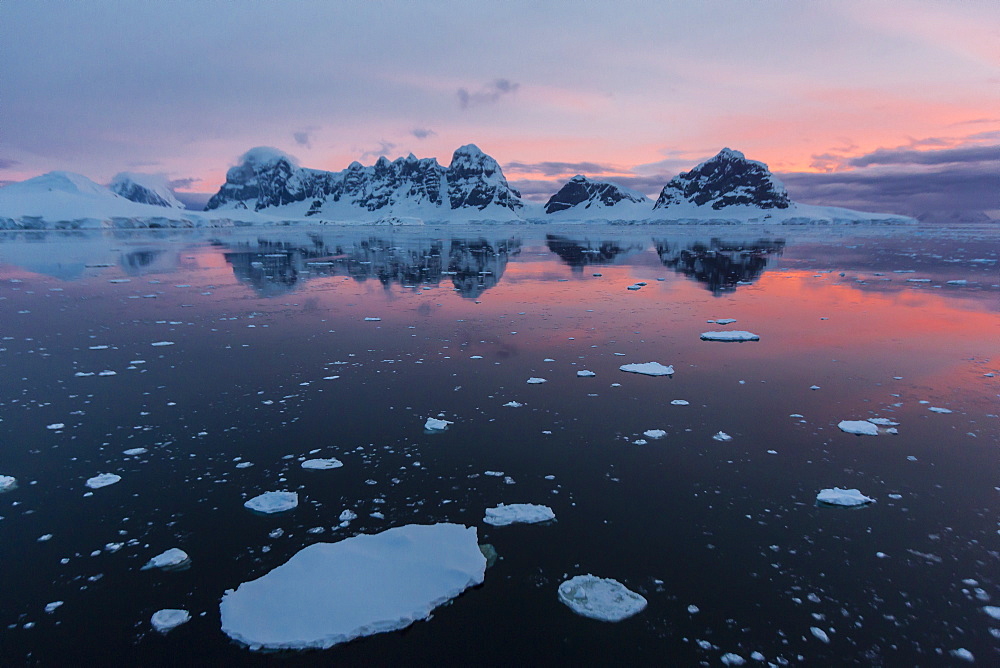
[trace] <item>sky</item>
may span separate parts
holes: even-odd
[[[53,170],[77,171],[102,184],[122,170],[164,174],[183,196],[215,192],[238,157],[253,146],[274,146],[295,156],[303,166],[339,171],[355,160],[371,165],[380,155],[432,157],[447,165],[455,148],[472,142],[499,161],[508,179],[528,197],[544,200],[574,173],[612,180],[654,196],[668,180],[729,146],[771,166],[798,201],[900,213],[1000,209],[1000,2],[990,0],[741,1],[521,1],[437,0],[430,2],[328,0],[127,2],[123,0],[2,0],[0,15],[0,182],[20,181]]]

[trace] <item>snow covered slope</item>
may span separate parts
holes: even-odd
[[[644,195],[611,182],[591,180],[581,174],[572,178],[545,203],[544,212],[555,219],[606,218],[610,216],[618,218],[647,218],[651,210],[651,201]]]
[[[184,209],[184,205],[176,198],[166,178],[159,175],[125,172],[116,175],[108,186],[111,191],[133,202],[171,208]]]

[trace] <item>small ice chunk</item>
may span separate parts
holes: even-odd
[[[426,431],[444,431],[448,426],[454,422],[431,417],[426,420],[424,427]]]
[[[245,502],[244,507],[256,512],[268,514],[282,512],[293,509],[298,505],[298,495],[296,492],[278,491],[271,491],[259,495]]]
[[[159,342],[154,342],[150,344],[151,346],[158,347],[175,345],[175,343],[171,341],[157,341]]]
[[[729,666],[743,666],[747,661],[740,655],[730,652],[722,655],[720,659],[723,664]]]
[[[543,378],[537,377],[530,377],[527,381],[528,384],[541,384],[547,382],[547,380]]]
[[[366,317],[365,316],[364,321],[369,322],[374,322],[381,321],[381,317]]]
[[[129,456],[135,456],[144,454],[148,452],[147,448],[138,447],[140,448],[133,448],[123,451],[123,454]]]
[[[632,363],[619,366],[621,371],[646,375],[655,376],[674,375],[674,369],[672,365],[664,365],[657,362],[647,362],[645,363]]]
[[[361,637],[405,628],[415,621],[429,618],[433,610],[484,580],[486,559],[479,547],[476,528],[444,523],[432,525],[406,525],[372,535],[363,534],[335,543],[317,543],[304,548],[285,563],[257,579],[224,593],[220,606],[222,632],[253,650],[327,648]]]
[[[959,649],[954,649],[949,652],[952,656],[967,662],[972,663],[975,661],[974,654],[967,649],[963,648],[957,648]]]
[[[580,377],[592,377],[596,376],[596,373],[592,371],[586,370],[577,371],[577,376]]]
[[[60,607],[64,604],[64,601],[54,601],[45,605],[44,610],[47,613],[52,614]]]
[[[851,507],[874,503],[875,499],[865,496],[857,489],[830,488],[821,490],[817,496],[817,502],[828,505]]]
[[[820,386],[816,385],[813,385],[808,388],[811,390],[816,390],[821,389]]]
[[[684,406],[689,405],[689,401],[680,399],[676,399],[671,401],[671,405],[680,406]]]
[[[858,435],[878,435],[878,430],[877,426],[866,420],[845,420],[838,423],[838,428],[845,432]]]
[[[190,563],[190,558],[186,552],[178,548],[171,548],[150,559],[140,570],[149,570],[154,568],[158,568],[166,570],[178,570],[186,566]]]
[[[897,426],[900,424],[886,418],[875,417],[877,418],[868,418],[867,422],[880,426],[887,426],[885,427]]]
[[[817,627],[810,627],[811,634],[821,641],[828,644],[830,643],[830,639],[827,633],[823,630]]]
[[[566,605],[577,614],[602,621],[617,622],[632,616],[645,609],[647,602],[645,598],[629,589],[614,579],[601,578],[588,574],[575,576],[559,585],[558,591],[559,600]]]
[[[190,614],[187,610],[179,609],[161,609],[153,614],[151,618],[151,623],[155,630],[161,633],[166,633],[175,628],[191,620]]]
[[[121,476],[110,473],[102,473],[87,480],[85,484],[88,488],[97,489],[115,484],[121,480]]]
[[[659,429],[653,429],[642,432],[647,438],[656,439],[662,438],[666,436],[666,431]]]
[[[720,318],[722,319],[717,319],[714,321],[716,324],[725,325],[731,324],[737,321],[736,319],[728,318]]]
[[[517,408],[521,407],[525,404],[515,401],[511,401],[504,404],[503,405],[504,407],[508,407]]]
[[[690,614],[696,614],[700,612],[700,608],[696,605],[692,604],[687,606],[687,612]]]
[[[340,522],[349,522],[357,518],[357,514],[350,509],[346,509],[340,513],[339,518]]]
[[[948,414],[954,412],[951,410],[946,408],[938,407],[929,407],[928,410],[932,412],[943,414]]]
[[[982,609],[987,615],[996,620],[1000,621],[1000,606],[983,606]]]
[[[732,441],[733,437],[722,431],[718,431],[712,438],[717,441],[723,442]]]
[[[0,493],[9,492],[17,487],[17,481],[15,477],[7,475],[0,475]]]
[[[532,504],[501,504],[493,508],[487,508],[483,522],[495,526],[505,526],[516,523],[525,523],[530,524],[555,520],[554,511],[548,506]]]
[[[731,331],[715,331],[705,332],[700,335],[701,340],[710,341],[737,342],[750,341],[758,341],[761,336],[747,331],[733,330]]]
[[[339,460],[335,458],[318,458],[314,459],[307,459],[301,463],[301,468],[312,470],[327,470],[342,467],[343,463]]]
[[[62,429],[66,426],[65,425],[64,423],[54,423],[46,426],[47,429],[52,430],[57,430]]]

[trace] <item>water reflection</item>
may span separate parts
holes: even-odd
[[[781,256],[786,242],[782,239],[773,240],[761,239],[749,242],[724,241],[713,237],[709,242],[696,242],[683,245],[663,240],[654,240],[656,251],[662,263],[679,273],[703,283],[716,296],[736,290],[737,286],[751,283],[762,275],[773,256]]]
[[[449,277],[458,295],[474,299],[498,283],[510,259],[520,253],[521,241],[514,237],[500,240],[474,239],[429,240],[417,239],[404,240],[370,237],[350,243],[327,243],[318,235],[311,235],[308,243],[262,240],[223,244],[228,249],[224,254],[236,277],[250,285],[262,296],[278,296],[297,288],[300,283],[317,276],[346,276],[358,281],[377,280],[387,289],[395,285],[414,290],[438,286]]]
[[[633,243],[626,245],[622,245],[617,241],[602,241],[594,242],[587,240],[581,241],[553,234],[546,234],[546,244],[550,251],[557,255],[576,272],[581,272],[586,265],[608,265],[644,250],[644,245],[640,243]]]

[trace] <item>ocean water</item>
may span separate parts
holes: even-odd
[[[993,228],[836,228],[448,226],[407,230],[320,227],[175,231],[0,233],[0,475],[16,476],[18,486],[0,497],[0,665],[56,665],[327,665],[719,664],[726,653],[797,665],[954,665],[962,648],[984,666],[1000,661],[1000,623],[983,610],[1000,604],[1000,270]],[[408,524],[437,522],[472,525],[500,556],[483,583],[408,628],[320,651],[262,654],[237,645],[220,631],[219,602],[223,593],[280,565],[305,546]],[[585,573],[615,579],[647,598],[646,610],[620,623],[578,617],[556,597],[560,582]],[[491,527],[483,512],[499,503],[544,503],[556,512],[554,524]],[[250,513],[243,501],[274,489],[299,493],[297,509],[270,517]],[[856,488],[876,502],[857,509],[818,507],[820,489]],[[139,570],[150,558],[175,546],[191,555],[187,571]],[[193,620],[165,635],[153,631],[149,617],[161,608],[187,608]],[[622,372],[620,365],[645,361],[674,366],[674,375],[654,377]],[[877,437],[844,433],[839,421],[886,418]],[[703,331],[752,331],[760,341],[728,343],[700,340]],[[304,471],[301,460],[336,456],[343,468]],[[120,475],[119,483],[93,490],[84,483],[101,472]],[[445,432],[425,433],[428,416],[453,421]],[[343,528],[338,517],[346,509],[359,515]]]

